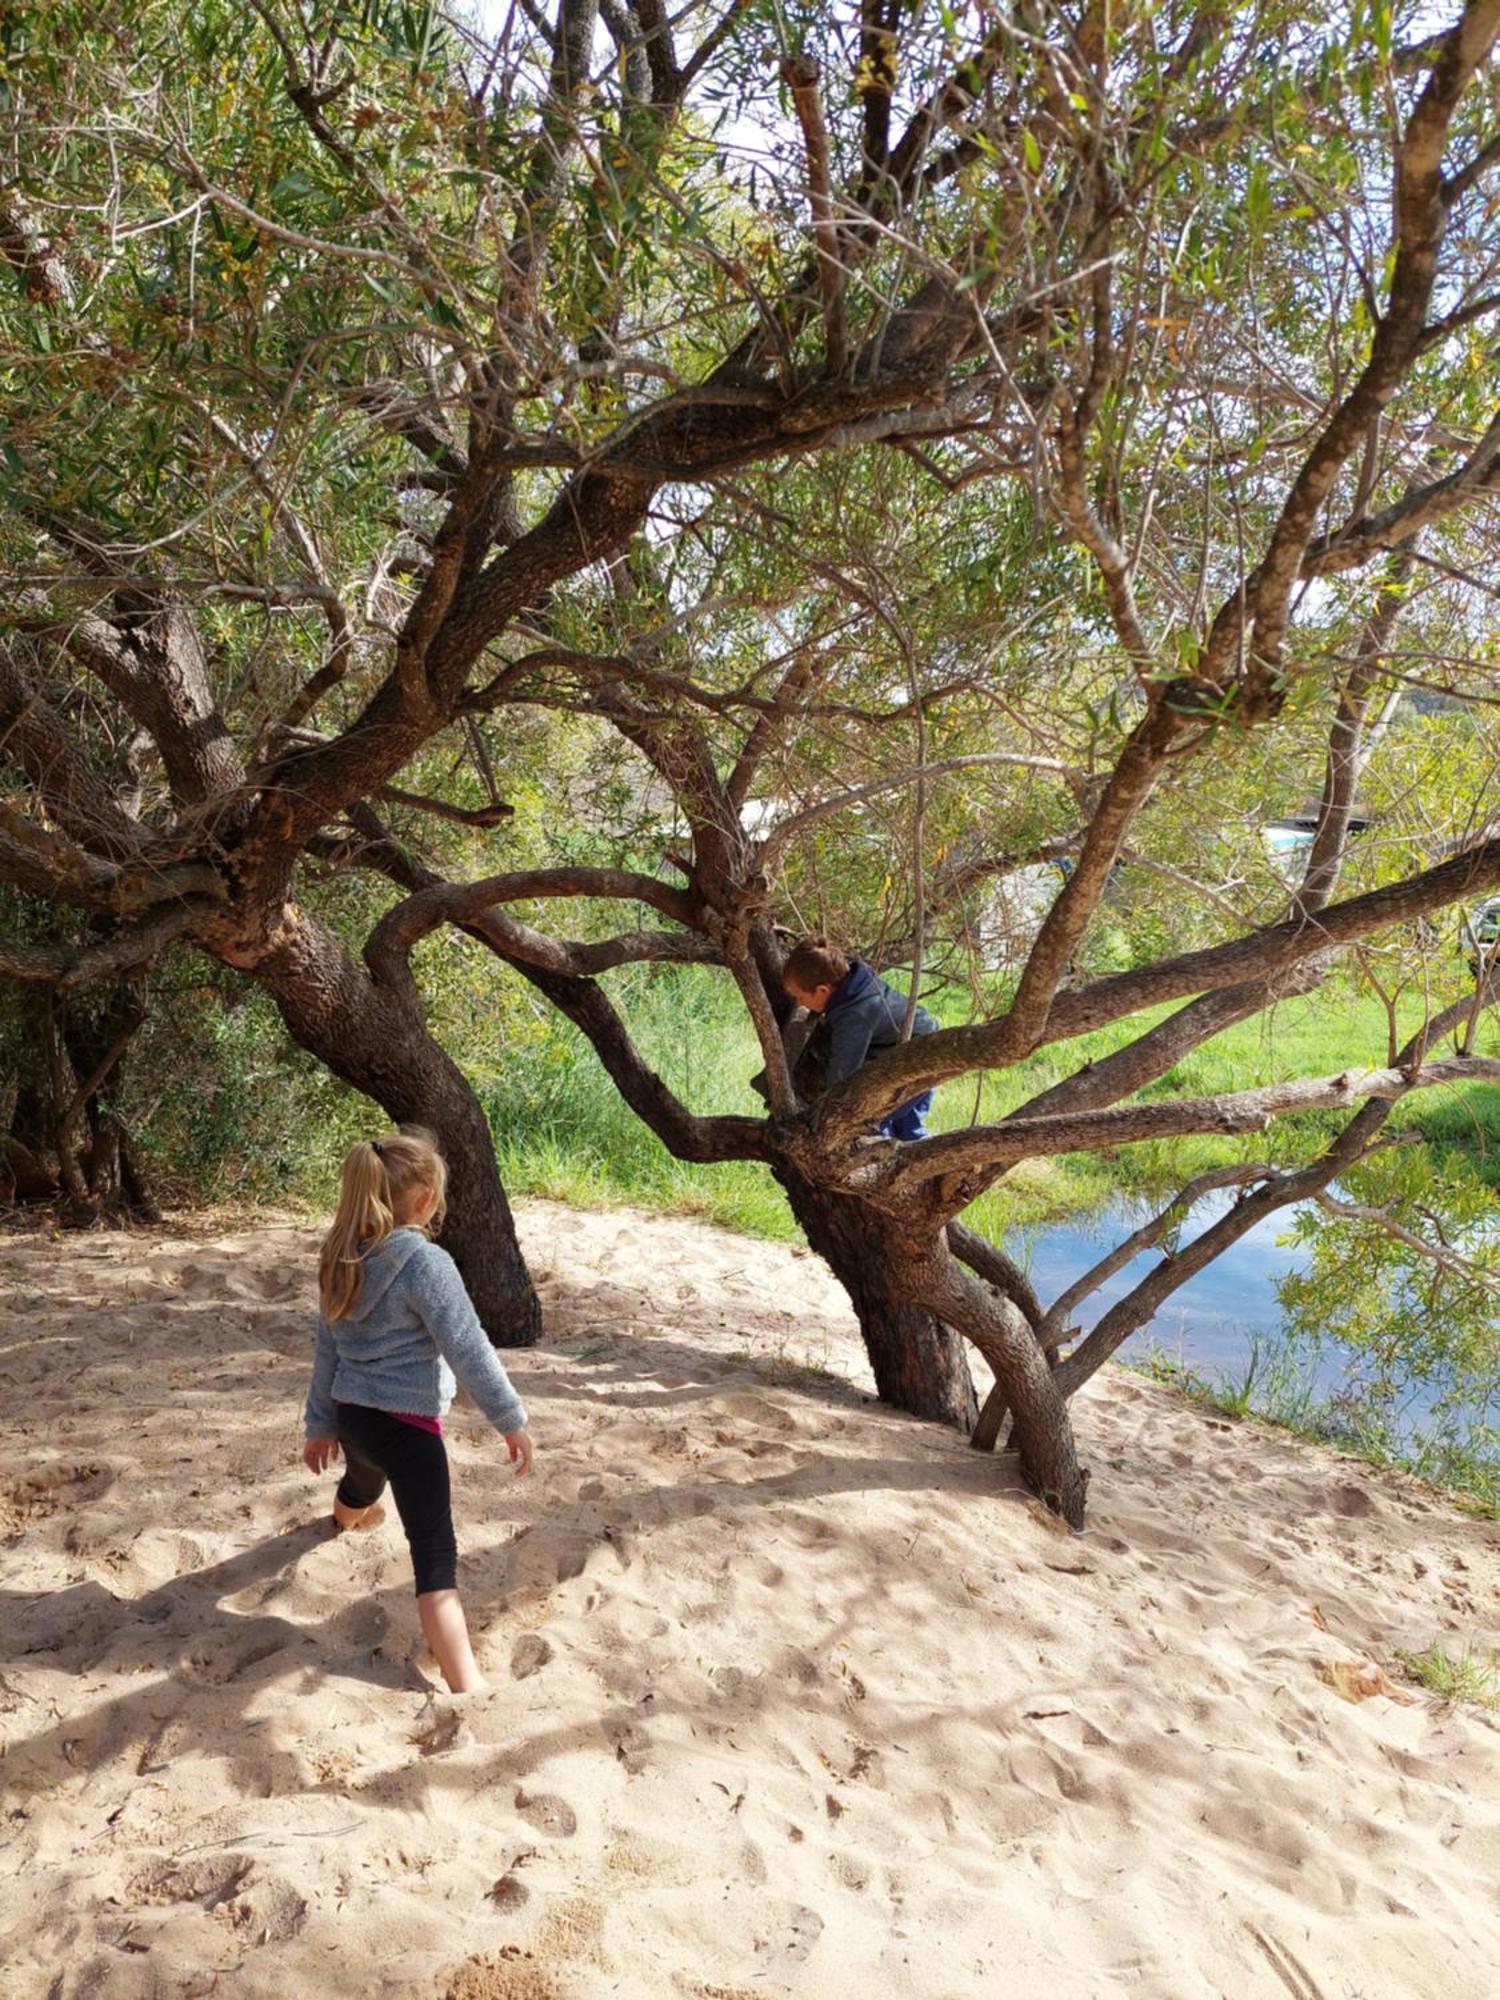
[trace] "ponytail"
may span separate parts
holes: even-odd
[[[319,1272],[320,1305],[326,1319],[343,1319],[358,1300],[362,1273],[361,1256],[389,1236],[395,1224],[389,1175],[376,1142],[362,1141],[351,1148],[343,1163],[341,1196],[335,1218],[322,1247]]]
[[[341,1194],[335,1217],[322,1246],[319,1270],[319,1294],[322,1313],[329,1321],[345,1318],[355,1307],[360,1293],[363,1259],[397,1228],[397,1212],[415,1192],[430,1191],[438,1197],[426,1227],[434,1230],[442,1225],[447,1168],[429,1135],[409,1133],[354,1144],[343,1162]]]

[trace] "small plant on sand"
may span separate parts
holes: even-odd
[[[1180,1351],[1174,1352],[1156,1340],[1149,1339],[1140,1353],[1120,1363],[1131,1372],[1171,1389],[1192,1401],[1216,1407],[1221,1407],[1220,1387],[1185,1361]]]
[[[799,1358],[782,1342],[765,1351],[737,1350],[725,1357],[730,1364],[748,1370],[773,1387],[807,1388],[833,1386],[848,1387],[844,1379],[826,1366]]]
[[[1409,1677],[1444,1699],[1469,1701],[1500,1710],[1500,1656],[1478,1654],[1467,1649],[1455,1656],[1449,1654],[1440,1640],[1435,1640],[1420,1653],[1404,1653],[1399,1656],[1403,1667]]]

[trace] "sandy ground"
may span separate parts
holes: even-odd
[[[596,2000],[615,1995],[691,2000],[954,2000],[973,1995],[1275,2000],[1491,2000],[1500,1993],[1500,1718],[1401,1684],[1400,1649],[1500,1645],[1500,1536],[1416,1486],[1256,1427],[1230,1425],[1115,1371],[1076,1406],[1094,1497],[1089,1531],[1070,1538],[1019,1489],[1010,1463],[872,1406],[844,1296],[811,1257],[691,1224],[533,1205],[521,1225],[548,1307],[548,1345],[513,1359],[539,1444],[537,1476],[520,1486],[472,1410],[450,1424],[466,1594],[493,1691],[458,1702],[425,1684],[400,1531],[333,1539],[324,1526],[329,1490],[297,1462],[316,1232],[281,1221],[253,1235],[0,1237],[0,1365],[8,1436],[0,1482],[0,1992],[6,2000],[157,2000],[218,1992],[238,2000]],[[1394,1692],[1349,1701],[1330,1680],[1357,1663],[1390,1670]]]

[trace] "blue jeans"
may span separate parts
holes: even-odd
[[[904,1141],[915,1141],[928,1137],[925,1118],[933,1103],[935,1091],[929,1090],[901,1106],[881,1122],[878,1129],[882,1135]]]

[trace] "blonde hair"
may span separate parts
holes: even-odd
[[[334,1221],[323,1243],[319,1268],[319,1294],[322,1313],[330,1321],[346,1317],[358,1301],[363,1259],[398,1227],[398,1212],[407,1209],[414,1194],[431,1191],[436,1195],[436,1207],[421,1227],[430,1232],[440,1229],[445,1209],[447,1167],[431,1136],[417,1128],[376,1140],[357,1142],[343,1162],[341,1194]]]

